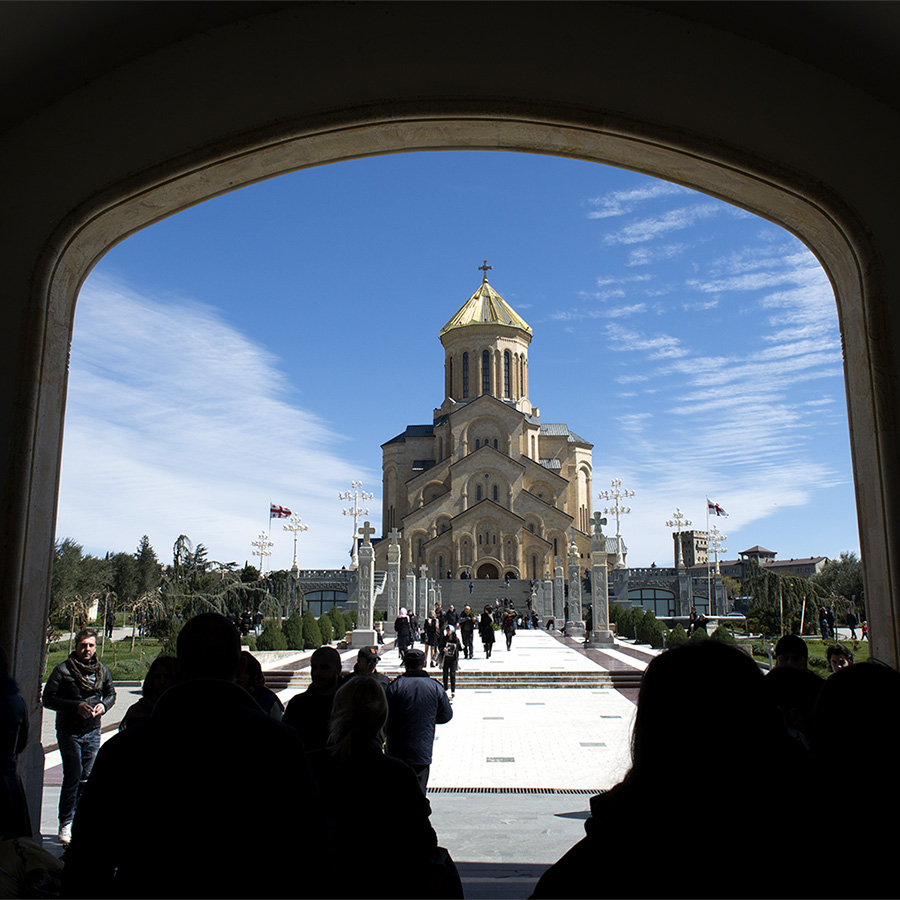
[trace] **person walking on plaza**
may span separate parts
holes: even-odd
[[[411,634],[410,621],[406,608],[400,608],[398,617],[395,621],[394,626],[396,637],[396,646],[399,652],[401,664],[406,651],[410,645]]]
[[[306,750],[310,751],[324,747],[327,743],[333,700],[340,683],[342,665],[340,655],[334,647],[322,646],[315,650],[310,659],[310,670],[311,682],[306,691],[291,698],[280,721],[296,730],[300,737]]]
[[[386,733],[388,754],[408,763],[416,774],[422,791],[426,792],[433,751],[433,745],[436,725],[446,723],[452,719],[453,711],[446,692],[439,683],[430,677],[425,669],[425,654],[420,649],[409,650],[404,658],[405,672],[391,683],[386,692],[389,710]]]
[[[460,617],[459,627],[459,631],[465,658],[470,659],[474,657],[473,638],[474,638],[475,622],[474,614],[470,607],[466,605]]]
[[[426,659],[426,665],[437,666],[438,645],[440,634],[440,619],[436,608],[424,621],[424,639]]]
[[[482,640],[486,658],[490,659],[492,649],[495,639],[493,624],[492,607],[486,604],[479,621],[479,633]]]
[[[503,617],[502,629],[506,639],[506,647],[509,652],[511,649],[512,639],[516,632],[516,615],[515,610],[511,609],[506,611]]]
[[[442,636],[441,643],[443,679],[443,687],[446,693],[448,686],[448,679],[450,684],[450,694],[451,698],[455,696],[456,676],[460,651],[460,645],[454,626],[448,624]]]
[[[56,733],[63,766],[63,783],[60,791],[59,814],[59,841],[67,845],[71,839],[71,826],[76,809],[100,746],[101,718],[114,706],[116,695],[109,669],[96,657],[97,631],[87,628],[75,634],[75,648],[67,659],[54,668],[44,688],[42,699],[43,707],[56,711]]]

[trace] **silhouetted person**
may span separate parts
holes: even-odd
[[[420,788],[416,775],[405,762],[384,754],[384,730],[388,715],[388,705],[384,690],[370,677],[353,677],[343,684],[335,695],[328,743],[327,747],[309,754],[310,765],[319,782],[322,793],[346,783],[347,774],[352,773],[353,784],[375,788],[385,801],[385,811],[391,820],[398,823],[402,837],[402,877],[373,877],[373,873],[367,865],[348,866],[334,882],[330,896],[353,898],[408,898],[430,896],[425,885],[429,861],[437,851],[437,837],[429,819],[431,812],[430,803]],[[348,811],[344,804],[335,803],[329,806],[333,832],[338,833],[346,828]]]
[[[410,618],[406,608],[400,608],[399,614],[394,623],[394,627],[396,638],[396,646],[399,652],[401,663],[406,650],[410,647],[412,636]]]
[[[655,657],[643,674],[632,738],[632,767],[621,783],[591,799],[592,816],[585,824],[586,837],[543,874],[532,896],[538,898],[759,896],[759,883],[737,877],[728,853],[704,853],[690,869],[648,864],[647,845],[641,841],[622,840],[615,843],[614,859],[610,858],[610,831],[629,835],[641,829],[658,834],[698,835],[761,834],[772,827],[773,813],[762,803],[747,802],[744,785],[764,785],[767,796],[783,796],[797,776],[784,765],[789,756],[788,739],[775,711],[762,694],[763,675],[755,662],[740,650],[713,640],[679,645]],[[772,865],[771,882],[795,896],[789,882],[779,881],[782,866],[796,866],[793,844],[790,852],[774,853],[766,861]],[[701,776],[702,784],[675,787],[686,770]],[[602,871],[602,887],[598,887],[598,860],[611,861]],[[668,803],[669,790],[677,790],[677,798]]]
[[[282,720],[285,709],[284,705],[275,692],[266,686],[265,677],[259,660],[248,651],[242,650],[243,670],[238,679],[238,684],[246,690],[268,716],[278,721]]]
[[[861,886],[859,869],[843,859],[833,865],[810,866],[810,895],[817,897],[852,897],[862,894],[875,897],[895,897],[897,892],[892,863],[896,855],[896,834],[890,823],[890,816],[900,802],[900,772],[897,761],[900,754],[900,673],[885,664],[871,660],[840,669],[824,681],[813,713],[809,742],[826,790],[837,790],[836,783],[859,779],[858,795],[870,801],[868,809],[861,810],[857,819],[851,823],[863,844],[865,882]]]
[[[151,663],[142,685],[142,697],[128,709],[119,724],[120,731],[132,726],[149,718],[158,699],[164,691],[174,684],[175,678],[175,658],[167,656],[158,656]]]
[[[297,695],[290,700],[282,718],[283,723],[296,729],[302,740],[304,747],[307,751],[323,748],[327,742],[332,703],[340,682],[341,670],[341,659],[337,649],[325,646],[315,650],[310,659],[311,683],[305,692]]]
[[[86,780],[89,776],[100,745],[101,718],[115,703],[116,695],[109,669],[96,656],[97,632],[92,629],[83,629],[75,635],[75,648],[66,660],[56,666],[48,679],[43,691],[42,701],[45,708],[56,711],[56,733],[63,766],[63,783],[60,791],[59,812],[59,841],[69,843],[72,823]]]
[[[824,678],[807,669],[799,669],[792,665],[782,665],[774,668],[765,675],[764,682],[765,695],[780,712],[789,736],[800,742],[805,749],[809,749],[808,736],[813,710],[819,693],[824,683]]]
[[[410,765],[416,774],[423,793],[426,791],[433,749],[435,726],[450,721],[453,714],[446,692],[439,683],[431,678],[425,668],[425,656],[423,650],[409,650],[403,660],[407,671],[392,682],[386,693],[389,707],[389,717],[387,725],[387,748],[389,754],[398,758]]]
[[[239,633],[225,617],[209,612],[186,622],[177,639],[176,683],[160,697],[148,722],[116,734],[102,746],[77,811],[64,874],[64,896],[103,897],[268,897],[327,896],[327,884],[334,871],[330,835],[318,791],[296,732],[268,717],[236,682],[241,659]],[[263,865],[249,865],[248,833],[264,836],[267,857]],[[273,772],[272,783],[252,792],[240,778],[244,772]],[[122,799],[134,793],[146,798],[138,814],[122,819]]]
[[[24,749],[28,740],[29,723],[27,705],[11,675],[9,657],[4,648],[0,648],[0,837],[7,839],[32,836],[33,831],[26,798],[17,770],[17,757]]]
[[[805,671],[808,667],[808,648],[805,641],[799,636],[795,634],[782,635],[775,646],[774,654],[776,667],[788,666]]]

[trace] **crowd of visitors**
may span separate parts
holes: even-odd
[[[301,867],[304,894],[326,897],[462,897],[462,886],[448,853],[438,846],[426,793],[437,726],[451,720],[456,665],[470,655],[463,629],[467,621],[481,633],[489,656],[497,619],[510,647],[518,622],[513,610],[487,606],[477,617],[469,607],[428,616],[441,626],[434,645],[405,648],[403,674],[391,680],[378,671],[378,648],[361,648],[352,672],[342,673],[340,655],[332,646],[317,649],[311,659],[311,685],[284,708],[264,683],[258,662],[240,648],[239,629],[224,617],[210,612],[187,621],[177,639],[177,658],[157,658],[119,732],[98,750],[100,721],[116,700],[109,672],[96,657],[96,632],[81,630],[70,657],[53,670],[44,691],[44,705],[56,712],[64,770],[59,835],[67,840],[62,897],[191,897],[295,896]],[[793,896],[855,896],[858,878],[851,867],[819,866],[820,833],[798,823],[821,807],[821,790],[839,773],[856,773],[872,798],[889,811],[900,798],[900,778],[896,770],[900,673],[875,661],[855,663],[852,652],[838,642],[828,647],[828,678],[810,671],[807,641],[789,634],[776,643],[773,668],[765,674],[750,655],[713,639],[678,645],[654,657],[642,679],[633,731],[631,767],[620,783],[593,798],[584,838],[545,872],[532,894],[536,898],[597,896],[597,861],[609,857],[610,822],[623,835],[644,834],[655,816],[673,817],[679,834],[689,835],[703,848],[695,876],[666,866],[646,866],[648,847],[644,841],[616,841],[615,864],[603,867],[603,894],[610,896],[756,896],[761,885],[735,876],[732,838],[766,852],[765,877]],[[342,807],[325,801],[350,774],[353,791],[375,784],[403,828],[404,879],[373,878],[366,866],[338,867],[339,836],[348,833]],[[0,795],[0,837],[30,834],[30,825],[14,763],[27,738],[27,711],[0,653],[3,791]],[[126,828],[111,827],[109,814],[139,773],[143,803]],[[234,784],[236,771],[273,772],[272,790],[243,791]],[[873,828],[862,840],[871,859],[888,859],[889,829]],[[248,865],[246,836],[265,827],[265,855]],[[426,652],[436,645],[445,685],[429,676]],[[865,893],[887,897],[892,888],[869,881]],[[688,777],[672,780],[687,765]]]

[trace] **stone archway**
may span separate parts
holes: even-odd
[[[499,577],[498,567],[492,562],[485,562],[478,565],[475,575],[476,578],[482,580],[497,580]]]
[[[900,118],[889,106],[793,57],[729,33],[640,5],[619,4],[522,4],[512,21],[502,3],[479,6],[479,27],[501,37],[478,68],[463,64],[459,51],[471,43],[471,22],[455,8],[444,13],[415,4],[300,4],[217,28],[178,29],[72,85],[50,98],[40,96],[0,139],[7,206],[17,223],[0,250],[7,296],[2,377],[4,503],[0,568],[0,639],[14,650],[15,673],[36,714],[65,404],[67,350],[78,290],[95,262],[126,235],[207,198],[280,173],[362,156],[414,150],[491,149],[546,153],[626,167],[693,187],[779,223],[812,247],[834,284],[843,339],[853,459],[875,655],[896,665],[900,658],[897,516],[900,401],[900,323],[890,299],[900,291],[900,262],[893,260],[894,216],[883,187],[892,176]],[[567,67],[546,65],[546,45],[567,46]],[[27,766],[39,783],[39,747],[33,742]],[[759,97],[791,96],[790,104],[770,103],[759,116]],[[401,57],[416,68],[414,86],[394,62]],[[835,141],[835,121],[854,141]],[[335,42],[355,48],[355,54],[334,53]],[[592,42],[604,34],[603,54]]]

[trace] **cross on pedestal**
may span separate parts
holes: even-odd
[[[363,537],[363,543],[367,544],[371,544],[371,536],[375,533],[376,529],[371,526],[370,522],[365,521],[363,526],[358,529],[358,533]]]
[[[595,529],[595,533],[602,534],[602,526],[607,524],[607,520],[599,511],[594,513],[593,518]]]
[[[420,574],[420,578],[425,578],[428,569],[427,565],[423,564],[419,567]]]
[[[389,532],[389,536],[392,546],[396,546],[399,544],[399,540],[401,536],[401,532],[395,528]]]

